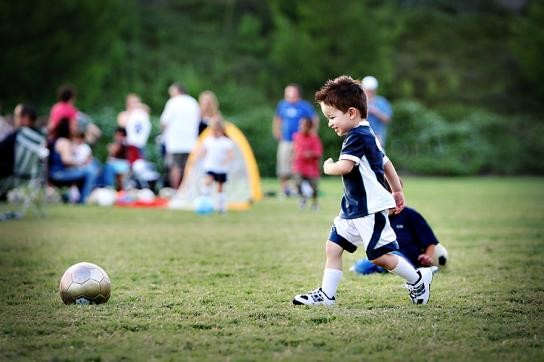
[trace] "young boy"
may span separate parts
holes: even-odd
[[[345,136],[339,159],[336,163],[330,158],[325,161],[323,167],[325,174],[342,176],[344,188],[340,214],[335,219],[326,247],[326,263],[321,287],[307,293],[295,296],[292,303],[296,305],[331,305],[335,303],[336,291],[342,276],[342,254],[344,250],[353,253],[359,246],[363,246],[369,260],[406,280],[406,285],[413,303],[418,304],[426,304],[429,298],[432,273],[430,268],[415,269],[407,260],[392,253],[398,249],[395,234],[388,221],[388,209],[393,207],[398,214],[404,207],[405,202],[401,184],[394,167],[385,155],[366,119],[367,111],[366,97],[363,90],[351,77],[341,76],[329,81],[316,93],[315,98],[328,121],[328,125],[340,136]],[[386,181],[391,186],[392,194],[385,189]]]
[[[300,122],[299,131],[293,135],[293,141],[294,155],[293,170],[301,199],[300,204],[301,208],[305,207],[308,198],[312,197],[312,209],[317,210],[318,206],[318,185],[320,173],[319,163],[322,156],[323,150],[321,141],[319,137],[312,129],[314,124],[312,119],[306,118],[302,118]]]

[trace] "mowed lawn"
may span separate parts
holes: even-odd
[[[30,215],[26,219],[0,223],[0,360],[283,360],[465,360],[536,361],[544,358],[544,178],[425,178],[409,177],[404,180],[408,204],[423,213],[450,254],[450,265],[435,277],[428,306],[412,306],[400,278],[390,275],[357,276],[348,271],[353,261],[365,254],[361,250],[345,256],[344,277],[337,294],[338,303],[332,308],[292,307],[292,295],[319,287],[324,259],[323,249],[333,217],[337,214],[342,185],[338,179],[324,179],[320,211],[300,210],[296,200],[265,199],[247,212],[232,212],[225,215],[200,216],[183,211],[57,206],[48,208],[45,219]],[[107,304],[96,306],[63,306],[58,293],[59,280],[66,267],[82,260],[102,265],[112,279],[112,296]],[[264,190],[276,189],[274,180],[264,182]]]

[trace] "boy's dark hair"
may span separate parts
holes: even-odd
[[[118,127],[115,129],[115,133],[119,133],[123,135],[122,136],[126,137],[127,135],[126,129],[123,127]]]
[[[28,117],[30,121],[32,124],[36,121],[37,117],[37,114],[34,108],[31,106],[27,104],[23,104],[21,110],[20,116],[23,117]]]
[[[319,91],[316,92],[315,97],[316,102],[318,103],[322,102],[330,106],[332,106],[345,113],[351,107],[355,108],[359,110],[362,118],[367,118],[367,101],[365,93],[360,84],[348,76],[343,75],[338,77],[333,80],[328,80]]]
[[[67,102],[72,99],[76,96],[76,92],[74,87],[70,85],[66,84],[59,87],[58,92],[58,100],[63,102]]]

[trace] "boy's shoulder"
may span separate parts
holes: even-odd
[[[366,123],[362,122],[357,126],[351,129],[346,136],[344,140],[344,144],[352,142],[355,140],[358,142],[373,142],[375,137],[370,127],[366,121]]]

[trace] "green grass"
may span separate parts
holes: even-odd
[[[181,211],[57,206],[48,208],[45,219],[30,215],[26,219],[0,223],[0,360],[24,359],[29,360],[153,360],[364,360],[544,360],[544,181],[536,178],[406,178],[407,202],[426,217],[450,253],[450,266],[435,277],[429,306],[412,306],[399,278],[392,275],[354,276],[346,270],[363,252],[345,255],[345,275],[339,289],[337,306],[330,308],[294,308],[291,304],[292,295],[319,286],[324,258],[322,248],[337,210],[342,187],[337,179],[324,179],[321,211],[298,210],[296,200],[266,199],[248,211],[203,217]],[[109,273],[113,287],[110,302],[97,306],[63,306],[58,293],[58,282],[64,270],[71,264],[84,260],[99,264]],[[264,189],[275,189],[275,183],[267,179]]]

